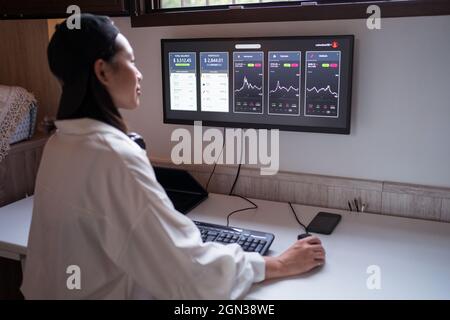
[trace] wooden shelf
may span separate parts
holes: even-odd
[[[31,139],[13,144],[7,155],[0,164],[0,207],[21,199],[29,195],[34,194],[34,189],[36,177],[43,151],[44,146],[50,135],[39,132]]]
[[[40,132],[36,132],[34,136],[29,140],[21,141],[11,145],[11,147],[7,155],[14,154],[27,150],[43,146],[46,142],[50,135]]]

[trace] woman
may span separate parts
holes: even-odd
[[[199,231],[191,220],[176,211],[162,188],[158,183],[145,152],[126,135],[127,129],[118,109],[135,109],[139,104],[141,74],[134,64],[133,50],[126,39],[107,17],[82,14],[81,29],[69,30],[64,22],[57,27],[48,48],[49,67],[62,85],[62,94],[56,122],[57,131],[46,144],[36,182],[33,215],[22,291],[27,299],[69,299],[73,298],[90,299],[106,298],[111,299],[145,298],[166,299],[232,299],[242,297],[254,282],[303,273],[324,263],[325,253],[318,238],[312,237],[298,241],[278,257],[262,257],[256,253],[246,253],[236,244],[226,246],[216,243],[202,243]]]

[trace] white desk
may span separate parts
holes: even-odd
[[[321,268],[304,275],[281,280],[268,281],[255,285],[248,294],[247,299],[450,299],[450,224],[363,213],[359,213],[306,206],[294,205],[301,222],[308,223],[317,212],[322,211],[341,213],[343,218],[331,236],[319,235],[327,252],[327,263]],[[295,220],[287,204],[260,200],[254,200],[260,208],[237,213],[231,217],[229,224],[240,227],[271,232],[276,235],[269,254],[275,255],[281,252],[296,240],[296,236],[303,231]],[[32,198],[28,198],[0,209],[0,255],[8,257],[19,257],[25,254],[31,217]],[[225,224],[227,214],[233,210],[245,207],[249,204],[239,198],[215,194],[210,194],[209,198],[187,215],[193,219],[214,223]],[[381,276],[381,290],[368,290],[366,283],[369,275],[366,268],[371,265],[380,266]]]
[[[306,225],[320,210],[342,214],[342,219],[331,236],[319,235],[327,252],[327,262],[323,267],[308,274],[283,280],[270,281],[254,286],[246,298],[253,299],[433,299],[450,299],[450,224],[363,213],[359,213],[306,206],[296,205],[294,207],[300,220]],[[281,203],[259,200],[255,200],[259,207],[257,210],[250,210],[237,213],[231,217],[230,224],[239,227],[271,232],[275,234],[275,238],[268,255],[275,255],[282,252],[295,241],[298,234],[303,232],[293,216],[287,203]],[[188,214],[190,218],[212,223],[226,224],[226,215],[233,210],[246,207],[248,203],[240,198],[211,194],[208,200]],[[381,270],[381,290],[369,290],[365,282],[370,275],[366,273],[369,265],[378,265]]]
[[[0,256],[3,257],[16,260],[20,260],[22,256],[26,256],[26,251],[28,240],[29,231],[31,223],[33,200],[32,196],[21,200],[0,208]]]

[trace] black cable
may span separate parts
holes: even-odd
[[[216,168],[217,164],[218,161],[224,149],[225,145],[225,127],[223,127],[223,143],[222,148],[214,164],[213,169],[208,179],[207,183],[205,187],[206,192],[208,192],[208,190],[209,184],[212,178]]]
[[[252,204],[252,207],[250,207],[239,209],[233,211],[227,215],[227,228],[229,225],[229,220],[232,215],[238,212],[240,212],[253,209],[257,209],[258,207],[256,204],[247,198],[243,196],[237,194],[233,194],[233,192],[240,174],[241,167],[242,163],[242,153],[243,155],[242,148],[243,144],[241,144],[241,148],[240,159],[237,172],[229,194],[231,196],[235,196],[245,200],[251,204]]]
[[[229,195],[233,195],[233,192],[236,184],[239,177],[240,172],[242,163],[243,146],[244,144],[242,140],[241,146],[240,159],[237,172],[235,178],[235,179],[232,185],[231,189],[229,193]],[[247,198],[246,200],[248,200]]]
[[[299,220],[297,215],[293,207],[291,202],[288,202],[289,205],[293,213],[295,218],[298,223],[299,224],[303,227],[306,233],[308,232],[307,227]]]
[[[230,191],[229,194],[229,195],[233,195],[233,192],[239,176],[241,168],[241,162],[238,167],[237,173],[236,174],[235,179],[232,186]]]
[[[245,200],[253,205],[253,207],[249,207],[241,209],[238,209],[233,211],[227,215],[227,228],[229,225],[229,220],[232,215],[238,212],[240,212],[253,209],[257,209],[258,207],[256,204],[247,198],[243,196],[236,194],[232,194],[232,196],[240,197],[241,198]]]

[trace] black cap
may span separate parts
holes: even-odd
[[[77,110],[82,103],[87,91],[90,73],[93,73],[93,64],[98,58],[108,59],[114,50],[115,40],[119,31],[108,17],[89,14],[80,14],[80,28],[69,29],[65,21],[55,27],[55,32],[50,42],[47,50],[49,66],[53,74],[63,82],[62,91],[57,118],[67,118]]]

